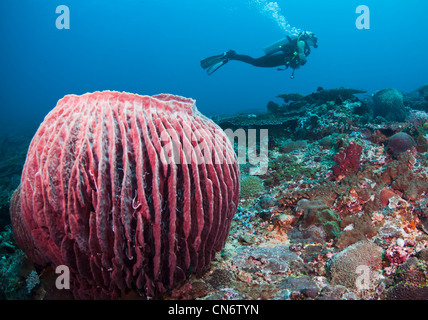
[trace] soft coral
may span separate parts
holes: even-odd
[[[332,168],[335,180],[340,180],[344,177],[354,173],[359,169],[360,165],[360,158],[362,151],[362,147],[352,141],[347,147],[341,149],[336,155],[333,160],[339,163]]]

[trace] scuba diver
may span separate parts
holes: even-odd
[[[257,58],[253,58],[247,55],[237,54],[234,50],[230,50],[220,55],[209,57],[201,61],[201,67],[207,70],[208,75],[212,75],[216,70],[231,60],[235,60],[247,63],[257,67],[278,67],[284,65],[285,69],[277,68],[281,71],[291,68],[293,69],[291,77],[293,80],[294,76],[294,71],[307,62],[307,57],[311,51],[310,47],[318,48],[316,34],[309,32],[302,32],[298,35],[293,37],[288,36],[263,49],[265,53],[264,56]]]

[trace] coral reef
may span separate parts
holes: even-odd
[[[371,242],[365,241],[360,241],[350,246],[333,256],[330,263],[330,268],[331,284],[339,284],[351,288],[355,288],[359,285],[365,285],[367,290],[372,285],[376,286],[376,281],[380,277],[375,272],[380,269],[382,264],[382,248]],[[370,283],[358,283],[357,279],[361,274],[365,267],[367,271],[367,278],[374,282],[374,284]]]
[[[296,212],[302,211],[302,219],[299,225],[299,231],[306,231],[310,228],[316,227],[320,227],[324,231],[325,237],[324,241],[328,241],[335,238],[340,232],[339,224],[341,219],[335,212],[326,206],[322,200],[316,200],[310,201],[306,199],[303,199],[296,203]]]
[[[415,164],[415,158],[408,153],[403,153],[395,160],[394,160],[387,165],[385,170],[382,174],[382,180],[393,189],[401,192],[402,199],[413,201],[417,199],[419,195],[425,193],[428,189],[428,182],[425,175],[416,173],[411,169]]]
[[[265,189],[263,185],[263,181],[257,176],[243,176],[242,178],[241,176],[240,191],[240,197],[244,199],[253,198],[261,194],[265,191]]]
[[[403,95],[404,105],[416,110],[419,110],[428,112],[428,84],[426,84],[413,91],[405,94]]]
[[[21,172],[24,164],[28,146],[31,140],[31,134],[17,133],[8,132],[2,135],[0,133],[0,231],[4,230],[7,225],[10,224],[9,207],[9,202],[14,190],[19,186]]]
[[[375,117],[378,116],[382,117],[389,121],[404,121],[407,116],[407,112],[404,106],[403,97],[402,93],[395,89],[384,89],[377,92],[373,95],[374,104],[373,111]]]
[[[410,257],[399,266],[395,272],[394,275],[395,284],[388,289],[385,293],[385,299],[390,300],[426,300],[428,297],[428,264],[426,261],[422,261],[415,257]]]
[[[347,100],[352,100],[357,99],[354,94],[360,94],[365,93],[368,91],[357,89],[339,87],[341,88],[328,89],[318,88],[317,91],[305,96],[299,93],[293,94],[281,94],[276,96],[283,99],[287,103],[291,101],[304,101],[310,103],[315,103],[320,104],[325,103],[329,101],[341,102]]]
[[[235,116],[222,118],[217,121],[220,127],[234,130],[239,129],[268,129],[270,141],[280,142],[285,138],[295,140],[305,140],[316,141],[326,136],[336,133],[352,133],[356,128],[356,124],[362,118],[366,119],[368,107],[366,103],[358,99],[355,95],[364,93],[367,91],[355,89],[338,88],[326,90],[323,89],[305,96],[298,94],[289,94],[279,95],[287,104],[280,105],[272,101],[268,103],[268,108],[270,112],[258,114],[254,117],[250,117],[246,114],[239,114]]]
[[[252,164],[239,164],[242,176],[239,201],[224,248],[213,256],[209,267],[198,273],[192,273],[192,268],[185,270],[188,280],[159,294],[158,299],[208,299],[333,300],[393,300],[397,299],[428,300],[428,177],[427,130],[428,115],[425,111],[427,89],[423,86],[412,92],[402,94],[405,117],[396,122],[375,113],[375,96],[361,96],[362,90],[340,88],[326,90],[321,88],[309,95],[290,93],[280,95],[281,102],[268,103],[268,112],[251,115],[242,113],[232,117],[216,117],[216,122],[224,129],[269,129],[268,170],[259,176],[251,176]],[[0,252],[4,258],[0,260],[0,285],[2,298],[38,299],[71,298],[67,290],[55,290],[54,281],[56,276],[51,266],[46,267],[34,266],[16,246],[20,236],[14,237],[8,224],[0,238]],[[135,299],[146,298],[141,290],[120,291],[121,299]],[[18,185],[8,188],[9,198]],[[390,94],[400,98],[400,94],[387,90]],[[239,144],[234,144],[235,152],[239,151]],[[15,195],[10,205],[16,206]],[[88,180],[89,188],[93,187],[92,180]],[[27,284],[34,286],[28,293]]]

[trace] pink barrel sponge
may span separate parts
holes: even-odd
[[[203,271],[225,243],[239,199],[239,169],[233,148],[224,132],[213,122],[197,111],[194,100],[167,94],[151,96],[105,91],[85,94],[81,96],[69,95],[60,100],[57,105],[46,117],[31,142],[18,191],[12,211],[14,233],[23,250],[38,264],[67,265],[71,275],[70,287],[77,299],[102,298],[119,298],[123,292],[134,290],[147,297],[152,297],[183,282],[190,274]]]

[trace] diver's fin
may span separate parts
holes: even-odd
[[[228,60],[224,60],[222,61],[221,61],[209,67],[207,70],[208,75],[212,75],[216,70],[225,64]]]
[[[210,67],[215,64],[216,64],[221,61],[224,60],[225,56],[225,53],[223,53],[223,54],[210,57],[204,59],[200,62],[203,69],[206,69]]]
[[[201,61],[201,66],[203,69],[207,69],[207,71],[208,75],[209,75],[213,74],[216,70],[225,64],[229,61],[229,57],[228,52],[218,55],[206,58]]]

